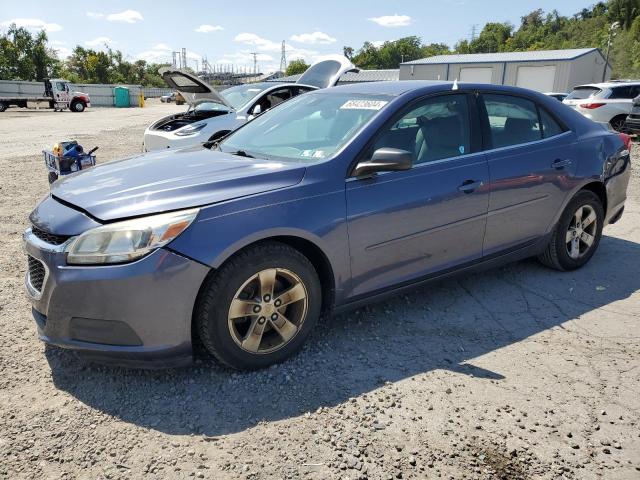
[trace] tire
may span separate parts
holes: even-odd
[[[598,196],[589,190],[580,190],[568,204],[553,232],[545,251],[538,258],[546,266],[562,271],[568,271],[578,269],[587,263],[597,250],[601,237],[604,224],[604,209]],[[576,216],[580,210],[582,219],[576,231]],[[592,221],[587,224],[586,220],[591,217],[591,212],[595,217],[595,227]],[[593,237],[589,246],[581,239]],[[574,245],[577,240],[577,256]],[[587,233],[586,238],[580,232]],[[568,241],[572,236],[574,240]]]
[[[71,111],[79,113],[84,111],[85,109],[85,105],[84,103],[79,101],[74,101],[76,102],[72,102],[71,107]]]
[[[8,107],[8,105],[6,103],[2,102],[0,102],[0,112],[4,112]]]
[[[58,175],[54,172],[49,172],[48,175],[48,180],[49,184],[51,184],[55,182],[58,178]]]
[[[253,370],[267,367],[285,360],[300,349],[318,321],[320,315],[322,299],[321,287],[317,272],[309,260],[297,250],[278,242],[267,242],[248,248],[230,259],[204,283],[199,295],[194,315],[194,323],[199,337],[207,351],[228,367],[240,370]],[[300,298],[276,309],[284,291],[293,291],[294,285]],[[264,294],[262,278],[270,278],[269,272],[274,272],[275,285],[272,289],[272,298]],[[252,312],[244,316],[232,315],[232,302],[243,307],[237,313]]]

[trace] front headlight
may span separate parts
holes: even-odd
[[[174,135],[181,136],[187,136],[194,135],[201,130],[206,127],[206,123],[203,123],[199,124],[193,124],[176,131]]]
[[[127,262],[137,259],[170,242],[182,233],[192,222],[198,213],[199,209],[188,210],[150,216],[101,226],[87,231],[75,238],[67,248],[67,264],[110,264]]]

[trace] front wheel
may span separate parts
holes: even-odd
[[[318,320],[321,308],[321,288],[317,273],[310,261],[298,251],[287,245],[277,242],[269,242],[252,247],[234,257],[209,279],[201,290],[195,313],[195,323],[199,336],[207,350],[223,363],[235,369],[252,370],[266,367],[284,360],[301,348]]]
[[[84,111],[85,110],[85,106],[83,102],[77,101],[78,102],[73,102],[71,106],[71,110],[79,113]]]
[[[8,107],[8,105],[6,103],[2,102],[0,102],[0,112],[4,112]]]
[[[604,224],[604,210],[600,198],[591,191],[581,190],[568,204],[553,232],[552,236],[544,253],[538,257],[542,263],[554,269],[565,271],[579,268],[588,262],[595,252],[599,244]]]

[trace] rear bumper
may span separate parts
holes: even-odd
[[[206,266],[167,250],[160,249],[137,261],[128,264],[107,266],[70,266],[66,264],[64,251],[59,247],[49,248],[27,230],[25,234],[25,247],[27,254],[43,264],[45,273],[40,289],[34,288],[28,271],[25,280],[28,297],[31,302],[40,339],[49,344],[75,350],[85,358],[105,363],[150,368],[163,368],[189,364],[192,358],[191,329],[192,313],[198,291],[209,270]]]

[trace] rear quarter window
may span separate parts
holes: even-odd
[[[542,126],[543,138],[549,138],[554,136],[559,135],[565,131],[559,123],[543,108],[539,107],[540,118]]]

